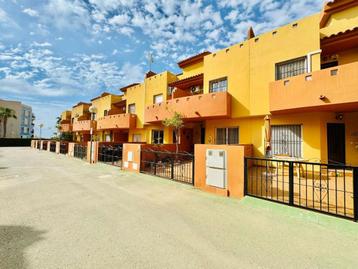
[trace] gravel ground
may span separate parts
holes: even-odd
[[[45,268],[249,268],[358,268],[358,223],[247,197],[241,201],[219,197],[196,190],[190,186],[146,175],[121,172],[117,168],[101,164],[91,165],[76,159],[28,148],[0,148],[0,269]]]

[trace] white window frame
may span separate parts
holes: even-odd
[[[215,143],[219,145],[237,145],[240,143],[240,130],[239,126],[234,126],[230,127],[224,127],[216,128],[215,131]],[[238,133],[237,138],[237,143],[231,143],[229,144],[229,129],[237,129]],[[217,137],[217,130],[220,129],[225,129],[225,139],[224,143],[218,144]]]
[[[272,125],[271,128],[271,149],[272,155],[286,155],[286,154],[291,158],[295,158],[302,159],[303,157],[303,124],[281,124],[277,125]],[[290,141],[288,142],[292,144],[295,143],[300,143],[299,147],[300,153],[299,151],[299,156],[294,156],[288,155],[289,150],[287,150],[287,153],[282,153],[284,152],[278,153],[277,154],[275,148],[273,147],[277,144],[273,141],[277,140],[273,132],[273,129],[279,127],[283,128],[289,126],[296,126],[300,128],[300,141]]]
[[[128,113],[133,114],[137,113],[136,112],[136,104],[134,103],[130,104],[128,106]],[[135,111],[130,111],[133,110]],[[132,109],[133,108],[135,109]]]
[[[209,92],[211,93],[220,92],[224,92],[228,91],[228,79],[227,77],[223,77],[221,78],[209,81]],[[226,81],[226,85],[225,89],[221,86],[219,86],[215,88],[217,90],[213,91],[214,88],[213,87],[214,84],[219,84],[225,81]]]
[[[163,94],[156,94],[158,95],[154,95],[153,98],[153,104],[159,104],[163,102],[164,101],[164,97]],[[157,98],[161,99],[158,101]]]
[[[152,144],[157,144],[161,145],[159,144],[164,144],[164,130],[157,129],[153,129],[151,133],[151,140]],[[155,139],[154,134],[154,132],[158,132],[163,134],[162,136],[161,143],[153,143],[158,139]]]

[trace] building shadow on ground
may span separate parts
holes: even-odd
[[[45,231],[40,231],[36,230],[31,227],[27,226],[4,226],[0,225],[0,269],[23,269],[27,268],[27,264],[25,256],[26,247],[27,248],[35,243],[44,239],[43,235],[45,234]]]

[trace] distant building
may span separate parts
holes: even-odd
[[[7,126],[6,137],[9,138],[30,138],[34,136],[34,124],[33,122],[35,117],[33,115],[31,106],[25,105],[20,102],[0,99],[0,107],[12,109],[15,111],[17,119],[9,118],[7,122]],[[0,124],[0,137],[4,136],[3,135],[3,126],[4,125]]]

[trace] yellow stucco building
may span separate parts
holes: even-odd
[[[148,71],[143,82],[137,82],[121,88],[122,96],[106,93],[91,100],[91,104],[81,103],[73,107],[70,118],[68,112],[63,115],[63,124],[70,124],[66,130],[73,131],[77,140],[87,139],[91,126],[95,131],[94,138],[99,141],[126,142],[136,142],[155,144],[171,144],[175,142],[172,129],[163,127],[162,121],[176,112],[183,114],[185,125],[181,131],[180,138],[181,150],[193,151],[193,145],[198,143],[215,144],[252,144],[256,156],[277,156],[304,160],[358,165],[358,2],[353,0],[342,0],[327,3],[321,12],[298,20],[274,30],[256,36],[251,28],[245,41],[215,52],[203,52],[178,63],[183,73],[177,75],[167,71],[157,74]],[[90,118],[89,110],[90,104],[96,108],[95,118]]]

